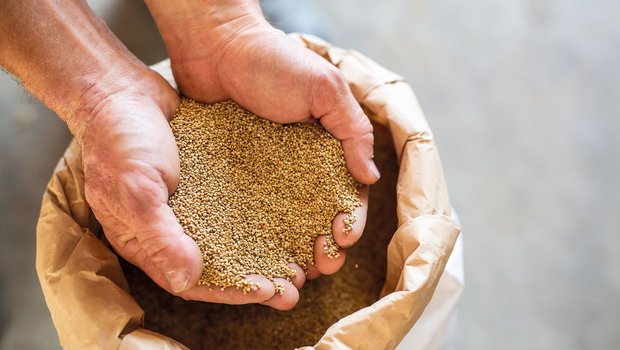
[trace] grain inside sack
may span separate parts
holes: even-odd
[[[301,346],[315,344],[328,328],[344,317],[375,302],[379,297],[385,278],[387,258],[387,247],[397,227],[396,204],[396,187],[398,175],[398,165],[390,133],[384,126],[374,124],[375,140],[374,159],[382,174],[380,181],[370,187],[368,217],[363,236],[359,242],[347,250],[346,262],[339,272],[330,276],[322,276],[315,280],[307,280],[300,292],[299,302],[292,310],[284,312],[260,305],[227,305],[183,300],[164,291],[139,269],[129,263],[122,261],[123,268],[133,296],[145,312],[144,321],[145,328],[168,336],[182,343],[191,349],[208,349],[229,350],[246,349],[265,350],[280,349],[291,350]]]

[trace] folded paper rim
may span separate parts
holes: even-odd
[[[371,305],[343,318],[330,327],[316,344],[300,349],[394,349],[415,323],[430,300],[460,232],[460,227],[451,217],[451,207],[441,165],[432,134],[411,87],[398,75],[389,71],[358,52],[339,48],[311,35],[291,34],[291,38],[318,54],[339,68],[345,77],[354,96],[372,120],[389,127],[400,166],[397,188],[398,228],[389,244],[386,280],[380,299]],[[68,349],[188,349],[181,344],[165,336],[142,328],[144,312],[130,294],[128,285],[117,257],[97,234],[100,230],[84,196],[84,179],[79,147],[73,140],[55,170],[44,195],[37,230],[36,268],[43,292],[62,346]],[[165,61],[151,67],[175,86],[169,61]]]

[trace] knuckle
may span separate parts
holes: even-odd
[[[102,226],[106,237],[115,248],[125,251],[129,247],[130,243],[135,237],[129,228],[121,223],[115,220],[114,219],[110,220],[111,216],[107,216],[103,215]],[[101,213],[97,213],[98,216],[101,216]],[[136,255],[139,251],[135,251]]]
[[[164,255],[169,248],[169,240],[158,232],[142,232],[137,235],[138,239],[139,237],[140,244],[149,257],[155,257]]]
[[[375,144],[374,143],[374,136],[372,132],[372,128],[371,130],[367,130],[365,133],[364,131],[360,137],[363,143],[371,145]]]
[[[161,203],[166,201],[167,191],[166,187],[161,178],[155,178],[150,176],[146,176],[142,173],[127,173],[118,177],[119,187],[122,187],[124,191],[124,201],[128,209],[138,212],[158,206]]]
[[[347,124],[346,130],[347,130],[346,136],[343,139],[343,141],[348,140],[355,140],[356,142],[360,142],[367,145],[374,145],[374,139],[373,128],[368,118],[360,111],[360,115]]]
[[[319,84],[323,87],[342,94],[346,93],[348,91],[346,89],[347,85],[346,81],[342,73],[335,67],[331,65],[326,65],[326,68],[320,71],[317,78]]]
[[[367,116],[361,111],[360,110],[357,120],[357,128],[361,134],[362,134],[366,137],[369,137],[371,141],[373,138],[373,128],[372,124]]]
[[[174,242],[168,237],[157,232],[157,233],[148,232],[148,233],[143,232],[138,235],[141,248],[142,248],[150,259],[157,267],[170,262],[169,259],[174,255],[176,251]],[[167,271],[161,271],[165,273]]]
[[[311,94],[313,109],[319,117],[327,113],[336,108],[339,103],[348,92],[348,86],[341,72],[336,67],[326,64],[319,69],[315,70],[311,80]]]

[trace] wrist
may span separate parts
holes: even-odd
[[[71,104],[63,118],[71,132],[81,145],[86,130],[97,124],[97,119],[114,117],[125,118],[130,118],[130,115],[110,115],[109,110],[119,111],[125,109],[130,105],[153,104],[158,106],[167,118],[171,118],[179,102],[179,98],[176,92],[160,75],[145,66],[133,67],[122,67],[118,65],[112,70],[108,70],[99,74],[93,74],[80,83],[80,87],[73,92],[73,96],[70,100]]]
[[[84,1],[1,0],[0,11],[3,15],[0,24],[0,65],[20,80],[24,87],[65,121],[75,136],[79,137],[79,131],[101,106],[115,99],[119,94],[137,89],[141,85],[146,87],[138,95],[164,95],[163,91],[165,86],[172,90],[165,82],[132,54],[113,34],[107,27],[88,7]]]
[[[216,101],[229,97],[222,84],[221,64],[227,52],[232,52],[245,45],[245,38],[257,37],[256,34],[274,31],[273,27],[265,20],[257,0],[214,0],[208,1],[180,0],[168,2],[155,0],[145,0],[153,15],[168,51],[171,62],[171,68],[180,91],[187,96],[205,101]],[[210,91],[208,96],[196,91]]]
[[[207,1],[185,0],[173,1],[145,0],[158,26],[171,58],[173,65],[199,56],[203,59],[205,55],[211,56],[212,60],[217,60],[217,54],[225,50],[225,46],[241,32],[253,28],[270,26],[263,16],[258,0],[217,0]]]

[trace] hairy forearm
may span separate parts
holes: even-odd
[[[0,65],[20,80],[24,87],[67,122],[72,132],[81,121],[76,119],[85,118],[100,100],[149,74],[146,66],[131,54],[111,32],[102,21],[97,18],[83,0],[1,0],[0,8]]]

